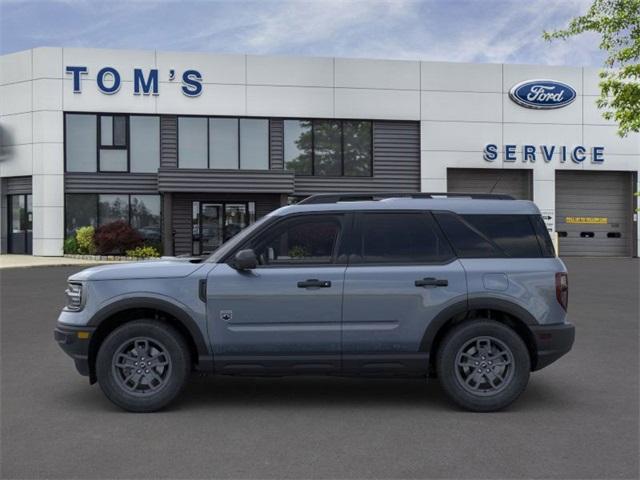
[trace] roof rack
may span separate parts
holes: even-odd
[[[504,194],[470,193],[458,193],[444,192],[440,193],[434,192],[427,192],[413,193],[409,192],[381,193],[355,193],[333,194],[318,194],[312,195],[298,202],[298,204],[325,204],[343,202],[366,201],[374,201],[392,198],[429,199],[448,198],[460,198],[481,199],[504,200],[515,200],[512,196]]]

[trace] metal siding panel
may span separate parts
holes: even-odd
[[[505,194],[510,195],[517,199],[521,199],[532,200],[532,170],[520,169],[515,170],[507,169],[465,169],[451,168],[447,170],[447,191],[454,193],[488,193]]]
[[[22,177],[5,177],[6,185],[6,194],[10,195],[15,194],[32,194],[32,176],[24,176]]]
[[[177,127],[177,116],[165,116],[160,116],[160,163],[161,167],[177,167],[177,144],[178,140]]]
[[[158,175],[158,187],[160,191],[185,192],[260,193],[293,193],[294,176],[291,172],[272,170],[236,170],[192,169],[165,169],[161,168]]]
[[[631,256],[633,247],[631,174],[627,172],[591,172],[557,171],[555,187],[556,195],[556,232],[567,232],[567,237],[560,237],[560,255],[565,256]],[[608,223],[603,225],[594,224],[566,224],[566,217],[608,217]],[[581,232],[594,232],[594,238],[581,238]],[[607,238],[608,232],[619,232],[622,238]]]
[[[151,174],[131,173],[65,173],[65,193],[158,193],[157,175],[152,173]]]
[[[284,121],[281,119],[270,119],[270,169],[277,169],[282,170],[284,167]]]

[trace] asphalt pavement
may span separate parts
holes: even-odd
[[[490,414],[469,413],[453,407],[443,395],[437,381],[318,378],[234,378],[194,376],[182,398],[171,409],[155,414],[127,414],[111,404],[98,387],[77,374],[71,361],[55,343],[51,333],[62,304],[66,276],[80,269],[74,266],[0,270],[0,374],[0,461],[2,478],[528,478],[639,478],[639,261],[635,259],[567,259],[570,275],[570,317],[577,327],[575,349],[558,362],[532,375],[527,391],[509,410]]]

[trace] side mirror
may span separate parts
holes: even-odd
[[[257,258],[255,252],[251,249],[245,249],[237,252],[234,258],[233,267],[238,270],[248,270],[255,269],[258,264]]]

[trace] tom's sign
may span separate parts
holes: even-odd
[[[570,86],[564,83],[551,80],[539,79],[541,80],[530,80],[519,83],[513,86],[509,93],[510,98],[516,103],[526,108],[541,109],[557,109],[568,105],[576,99],[576,91]]]
[[[146,71],[140,68],[134,68],[133,75],[133,95],[159,95],[159,69],[150,69]],[[165,81],[173,82],[179,79],[181,83],[181,90],[184,95],[192,97],[202,94],[202,76],[199,71],[191,69],[185,70],[179,76],[174,69],[169,69]],[[99,91],[109,95],[117,93],[121,89],[122,81],[120,72],[115,67],[105,66],[96,73],[95,82]],[[66,74],[71,75],[73,80],[73,93],[82,93],[83,76],[89,73],[87,66],[66,66],[65,70]]]

